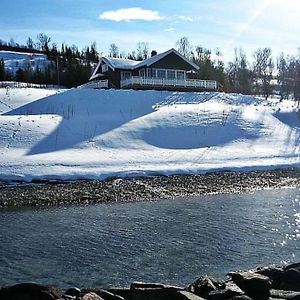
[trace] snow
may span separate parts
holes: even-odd
[[[129,59],[117,58],[107,57],[103,57],[103,60],[113,67],[113,68],[128,69],[134,69],[136,65],[137,65],[141,62]]]
[[[6,70],[11,72],[11,73],[15,74],[19,67],[20,68],[25,69],[30,67],[33,71],[37,68],[44,69],[49,63],[50,62],[45,54],[34,53],[30,53],[9,51],[0,50],[0,59],[3,58],[5,67]]]
[[[300,120],[297,107],[292,100],[281,101],[274,99],[268,101],[250,96],[220,93],[185,93],[162,91],[105,90],[75,89],[63,91],[40,89],[12,89],[0,89],[0,179],[30,180],[35,179],[102,179],[113,176],[145,176],[161,174],[165,175],[182,173],[193,174],[219,170],[252,170],[294,166],[299,168],[299,156]]]

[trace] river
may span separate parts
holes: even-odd
[[[86,287],[99,287],[128,286],[131,281],[144,281],[168,283],[184,286],[203,274],[208,274],[220,279],[229,271],[244,269],[267,264],[300,261],[300,189],[283,189],[279,190],[268,190],[247,194],[234,194],[203,196],[199,197],[148,202],[101,204],[92,206],[39,209],[0,210],[0,287],[22,282],[35,282],[48,284],[63,288],[71,286]]]

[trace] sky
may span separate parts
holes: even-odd
[[[297,50],[300,45],[299,33],[300,29],[300,0],[189,0],[179,1],[163,0],[159,1],[153,0],[126,0],[122,1],[108,0],[54,0],[48,1],[38,0],[2,1],[0,13],[0,40],[8,41],[12,38],[19,43],[25,43],[29,35],[35,40],[38,33],[43,32],[59,45],[63,42],[77,45],[80,49],[94,41],[96,41],[98,51],[104,55],[108,52],[110,44],[115,43],[123,52],[128,53],[135,49],[138,42],[148,42],[150,50],[164,51],[176,46],[176,41],[183,36],[187,36],[193,46],[202,46],[211,50],[220,49],[226,61],[233,56],[234,48],[243,47],[249,55],[256,49],[262,47],[271,47],[275,55],[282,51],[286,53],[297,54]]]

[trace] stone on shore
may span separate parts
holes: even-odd
[[[229,274],[231,277],[234,283],[240,287],[245,293],[247,295],[255,299],[268,299],[270,294],[271,285],[271,281],[269,277],[257,273],[249,272],[242,272],[238,273],[231,273]]]
[[[207,298],[210,292],[218,290],[217,289],[216,285],[217,285],[216,281],[214,279],[207,276],[204,276],[199,278],[187,287],[186,290],[198,296],[205,298]]]
[[[24,284],[20,284],[14,285],[10,287],[0,289],[0,299],[3,300],[52,300],[59,299],[61,298],[61,294],[55,289],[51,287],[37,284],[33,283],[22,283]]]
[[[88,293],[84,295],[83,296],[81,299],[82,300],[104,300],[104,299],[100,297],[100,296],[93,292],[89,292],[91,293]]]
[[[300,291],[300,272],[296,269],[290,268],[292,269],[288,269],[282,274],[280,283],[279,288],[285,290]]]
[[[276,298],[292,300],[300,300],[300,292],[291,291],[279,290],[272,289],[271,291],[270,289],[270,294],[272,298]]]
[[[207,298],[210,300],[225,300],[230,299],[236,296],[240,296],[244,295],[244,292],[234,283],[230,281],[228,282],[226,282],[225,287],[217,290],[212,291],[209,293]]]

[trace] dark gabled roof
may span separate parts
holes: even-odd
[[[178,56],[184,60],[194,68],[198,70],[199,68],[199,66],[195,64],[179,53],[179,52],[172,48],[172,49],[169,50],[159,54],[153,56],[145,60],[140,62],[136,65],[135,64],[135,68],[139,68],[145,66],[149,66],[155,63],[165,57],[171,53],[175,53]]]

